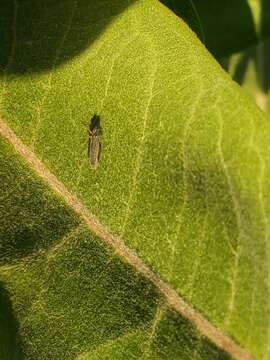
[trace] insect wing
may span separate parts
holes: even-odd
[[[89,134],[88,154],[88,155],[91,166],[95,169],[97,168],[98,162],[100,158],[101,143],[99,134],[95,132],[94,134]]]

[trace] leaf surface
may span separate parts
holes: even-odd
[[[166,7],[153,0],[100,2],[88,1],[34,2],[21,0],[3,8],[5,25],[10,29],[3,41],[5,64],[1,79],[1,117],[31,151],[109,232],[121,239],[153,272],[170,285],[222,333],[227,334],[257,359],[269,359],[269,226],[270,132],[268,120],[221,68],[185,24],[177,19]],[[19,319],[27,358],[46,357],[51,351],[53,359],[86,356],[108,340],[117,339],[112,351],[127,343],[139,353],[144,351],[140,345],[140,336],[152,326],[161,295],[145,280],[138,280],[135,270],[125,268],[109,250],[82,225],[70,209],[52,202],[35,187],[34,191],[26,174],[15,166],[12,176],[12,156],[4,172],[2,212],[10,234],[1,244],[1,256],[3,280],[14,304],[14,316]],[[190,358],[195,358],[191,332],[195,332],[195,343],[198,335],[191,324],[174,327],[166,322],[159,338],[160,319],[154,333],[163,345],[153,353],[148,350],[149,358],[181,358],[181,352],[187,349]],[[102,131],[102,152],[97,170],[91,169],[87,155],[87,146],[89,122],[94,113],[100,114]],[[202,345],[202,358],[209,358],[212,346]],[[72,238],[63,246],[57,246],[67,236]],[[55,246],[59,249],[52,256],[49,249]],[[35,27],[32,31],[27,26],[30,19]],[[2,161],[10,157],[3,149]],[[220,355],[220,351],[213,350],[213,359]],[[110,353],[110,345],[99,350]],[[4,205],[10,196],[13,200],[9,206]],[[18,217],[11,211],[16,204]],[[188,345],[177,347],[183,341]]]

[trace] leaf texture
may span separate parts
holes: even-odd
[[[270,352],[269,300],[270,278],[269,273],[269,163],[269,124],[266,118],[230,79],[185,24],[157,1],[151,0],[100,2],[67,0],[62,2],[18,0],[14,3],[5,1],[2,29],[8,26],[3,42],[0,115],[18,137],[105,228],[118,237],[155,273],[204,316],[222,333],[226,334],[255,358],[267,360]],[[3,201],[1,207],[8,236],[1,243],[1,270],[5,291],[9,292],[15,317],[19,322],[17,333],[21,333],[26,358],[60,358],[104,358],[115,351],[115,360],[130,352],[134,358],[206,358],[222,356],[216,348],[198,335],[192,324],[167,310],[158,309],[164,302],[158,290],[124,264],[85,227],[74,213],[51,195],[43,195],[56,189],[38,190],[41,185],[33,184],[23,167],[20,171],[17,162],[3,144],[2,160],[7,168],[3,173]],[[100,115],[103,132],[101,158],[97,170],[91,170],[87,156],[87,131],[93,113]],[[140,339],[148,332],[149,350],[145,350]],[[31,20],[34,26],[31,30],[25,25]],[[193,347],[193,338],[202,345]],[[5,197],[9,199],[10,205],[5,206]]]

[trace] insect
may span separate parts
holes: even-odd
[[[101,147],[101,143],[102,129],[100,125],[100,116],[96,114],[94,114],[94,115],[91,119],[89,126],[88,135],[89,133],[88,148],[88,156],[90,163],[91,167],[95,170],[97,167],[98,163],[100,159]]]

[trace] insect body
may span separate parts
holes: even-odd
[[[89,133],[88,150],[88,156],[90,163],[91,167],[96,170],[100,157],[101,147],[101,143],[102,129],[100,125],[100,118],[98,115],[94,114],[94,115],[91,119],[88,132]]]

